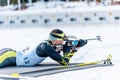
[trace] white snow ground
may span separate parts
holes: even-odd
[[[120,24],[113,24],[107,25],[103,24],[105,25],[75,25],[74,28],[72,24],[72,26],[62,26],[54,27],[42,28],[38,27],[32,28],[18,28],[0,29],[0,49],[8,47],[12,48],[16,50],[20,50],[30,45],[35,44],[42,41],[43,40],[48,38],[49,33],[52,29],[57,28],[61,29],[68,35],[74,35],[81,39],[92,38],[97,37],[95,36],[100,35],[103,42],[95,41],[89,41],[87,45],[84,47],[80,48],[78,52],[74,55],[71,61],[72,62],[76,62],[93,61],[103,59],[105,59],[106,58],[108,54],[112,54],[113,58],[112,59],[114,66],[102,67],[93,68],[67,72],[55,74],[53,75],[48,75],[40,77],[39,77],[32,79],[28,79],[31,80],[120,80],[120,35],[119,37],[120,31]],[[47,57],[46,62],[54,62],[54,61]]]

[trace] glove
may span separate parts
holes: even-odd
[[[78,47],[82,47],[87,44],[87,40],[82,40],[81,38],[78,42],[77,48]]]
[[[60,64],[65,66],[69,66],[69,58],[63,57],[62,56],[62,61],[59,61]]]
[[[64,53],[64,57],[66,58],[69,58],[70,59],[75,53],[76,52],[72,52],[68,53]]]

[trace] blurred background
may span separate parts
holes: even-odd
[[[0,0],[0,28],[10,27],[26,27],[30,26],[35,27],[45,27],[67,25],[98,25],[96,26],[103,24],[115,24],[120,22],[120,7],[119,9],[120,0]]]

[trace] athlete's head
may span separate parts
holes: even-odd
[[[49,39],[52,40],[64,40],[65,36],[64,32],[62,30],[58,29],[54,29],[50,32]]]
[[[53,41],[61,41],[65,40],[66,37],[63,31],[59,29],[54,29],[50,32],[49,37],[49,39]]]

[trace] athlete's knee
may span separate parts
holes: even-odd
[[[1,50],[0,51],[0,67],[7,66],[10,64],[14,64],[12,63],[16,61],[12,60],[12,61],[9,59],[15,59],[16,57],[16,51],[15,51],[11,49],[5,48]]]

